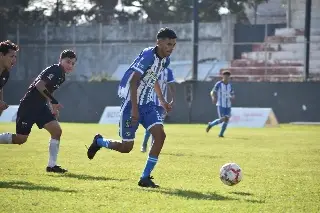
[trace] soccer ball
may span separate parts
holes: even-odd
[[[241,181],[242,179],[242,169],[235,163],[228,163],[224,165],[223,165],[220,170],[220,178],[223,183],[229,186],[231,186],[235,185]]]

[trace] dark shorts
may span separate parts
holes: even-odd
[[[56,119],[47,105],[44,104],[39,106],[28,104],[21,102],[18,109],[16,121],[16,133],[18,134],[25,135],[29,135],[31,131],[33,124],[37,124],[38,128],[41,129],[45,126],[44,125],[52,121],[56,120]]]

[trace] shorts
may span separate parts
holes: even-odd
[[[139,105],[139,121],[136,125],[132,125],[131,120],[131,101],[126,101],[122,104],[120,113],[119,130],[119,135],[122,139],[124,141],[133,141],[135,138],[135,134],[138,128],[139,124],[139,123],[147,130],[148,130],[155,125],[159,124],[163,125],[163,119],[161,115],[157,110],[156,106],[153,102],[143,105]]]
[[[230,108],[228,107],[229,108],[218,106],[217,105],[217,110],[219,118],[225,117],[229,117],[230,119],[231,113],[231,106]]]
[[[21,102],[18,109],[16,121],[16,133],[18,134],[25,135],[29,135],[31,131],[33,124],[37,124],[38,128],[41,129],[45,126],[44,125],[52,121],[56,120],[55,116],[51,113],[51,111],[47,105],[45,104],[38,106],[28,104]]]
[[[166,115],[167,114],[165,110],[162,106],[156,106],[156,109],[162,118],[164,122],[164,120]]]

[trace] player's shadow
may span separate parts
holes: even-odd
[[[202,158],[214,159],[218,158],[218,156],[210,155],[201,155],[191,154],[175,153],[161,153],[161,155],[165,155],[179,157],[194,157],[196,156]]]
[[[74,193],[78,191],[74,190],[70,190],[62,189],[58,187],[47,186],[36,184],[30,182],[22,181],[0,181],[0,188],[7,189],[16,189],[21,190],[40,191],[44,191],[59,192],[63,192]]]
[[[232,194],[244,196],[252,196],[253,194],[252,193],[244,192],[239,192],[233,191],[235,192],[229,192]]]
[[[243,137],[230,137],[231,139],[242,140],[249,140],[249,138]]]
[[[80,180],[84,180],[99,181],[118,181],[123,182],[121,181],[126,181],[126,179],[114,178],[110,178],[102,176],[93,176],[85,174],[79,174],[71,173],[67,172],[69,173],[54,175],[49,175],[52,177],[68,178],[72,178]]]
[[[239,192],[233,191],[235,192],[230,192],[230,194],[232,194],[242,196],[250,196],[254,195],[252,193],[244,192]],[[246,202],[255,203],[265,203],[265,201],[258,200],[252,199],[245,199]]]
[[[190,190],[173,189],[160,189],[159,192],[165,194],[173,196],[184,197],[182,198],[201,200],[221,200],[219,201],[226,200],[237,200],[237,199],[221,195],[218,194],[214,192],[204,193],[199,192]]]

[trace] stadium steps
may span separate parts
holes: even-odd
[[[285,28],[280,29],[275,29],[275,36],[269,36],[265,38],[265,43],[261,44],[253,44],[253,52],[243,52],[240,59],[231,61],[229,69],[231,72],[233,81],[297,81],[304,78],[304,55],[305,57],[304,48],[304,31],[299,29]],[[310,74],[316,78],[318,78],[320,74],[320,29],[311,29],[310,60]],[[211,76],[211,79],[215,79],[215,76]],[[221,69],[222,72],[225,69]]]

